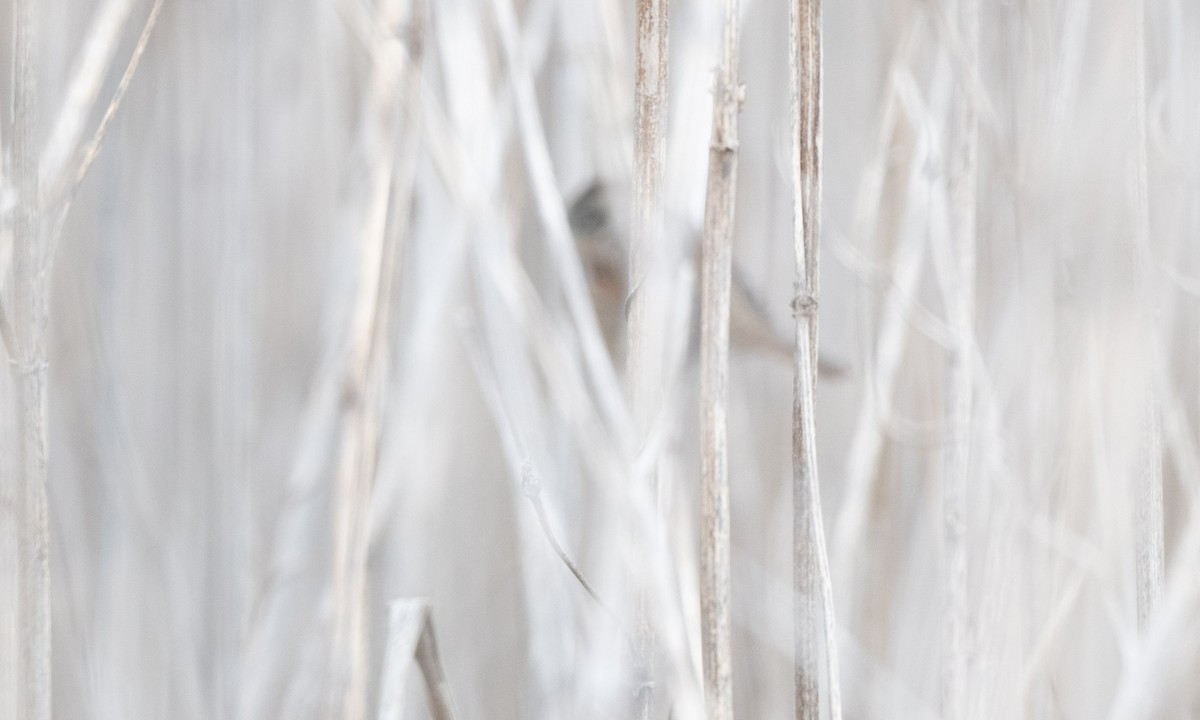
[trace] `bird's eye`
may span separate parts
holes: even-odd
[[[580,234],[594,233],[606,227],[609,222],[609,214],[603,186],[597,183],[589,187],[572,205],[568,213],[568,217],[571,228],[575,233]]]

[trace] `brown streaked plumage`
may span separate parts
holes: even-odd
[[[597,180],[588,185],[569,206],[568,218],[585,271],[598,321],[610,354],[615,359],[623,353],[625,329],[625,305],[628,293],[628,246],[618,233],[612,218],[611,201],[608,189],[602,181]],[[764,354],[790,363],[793,351],[791,339],[777,332],[764,306],[735,262],[732,270],[730,322],[730,344],[734,349]],[[830,378],[844,373],[844,368],[821,357],[819,371]],[[694,296],[690,346],[696,347],[699,323],[699,304]],[[692,260],[698,267],[700,256],[700,245],[696,242]]]

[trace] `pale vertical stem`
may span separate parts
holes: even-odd
[[[50,221],[48,236],[44,239],[47,249],[44,255],[43,274],[47,273],[56,253],[57,246],[73,201],[90,169],[97,158],[112,122],[124,98],[150,40],[162,9],[164,0],[154,0],[140,35],[116,89],[90,141],[77,149],[80,154],[77,165],[72,170],[68,183],[61,189],[63,193],[56,217]],[[43,175],[41,179],[42,192],[47,191],[47,177]],[[63,168],[62,173],[69,169]]]
[[[120,42],[122,31],[135,4],[134,0],[107,0],[95,12],[89,30],[74,67],[72,77],[41,157],[40,181],[43,194],[56,192],[65,176],[73,155],[79,148],[84,126],[89,118]]]
[[[821,87],[822,83],[821,0],[792,0],[789,40],[793,146],[792,167],[794,239],[797,285],[794,309],[796,326],[794,368],[793,441],[793,495],[794,509],[793,548],[795,680],[795,711],[797,720],[820,720],[821,711],[819,659],[824,656],[828,691],[829,718],[840,720],[840,690],[832,592],[821,509],[816,452],[814,395],[817,369],[817,312],[821,190]]]
[[[943,463],[943,504],[942,533],[947,605],[942,641],[941,714],[943,718],[963,718],[966,712],[968,672],[967,634],[969,619],[967,588],[968,566],[966,519],[972,408],[972,377],[971,368],[975,298],[974,294],[977,190],[978,112],[965,79],[957,85],[953,102],[949,178],[950,208],[950,243],[949,292],[945,297],[951,340],[948,362],[948,392],[945,406],[947,433]],[[978,62],[979,24],[979,0],[957,0],[957,25],[967,70],[975,74]]]
[[[664,257],[662,176],[665,151],[665,121],[668,86],[668,0],[638,0],[636,8],[634,202],[629,265],[631,291],[627,331],[626,384],[639,449],[645,448],[653,431],[652,425],[663,401],[663,304],[652,302],[663,299],[657,285]],[[655,700],[653,690],[657,642],[650,617],[648,590],[643,587],[636,598],[637,626],[635,641],[638,671],[642,676],[637,702],[639,718],[653,718]],[[658,498],[657,464],[649,473],[650,497]]]
[[[1166,717],[1193,717],[1195,712],[1187,712],[1185,703],[1194,691],[1194,659],[1198,654],[1197,610],[1200,606],[1200,586],[1188,572],[1200,562],[1200,522],[1193,516],[1179,537],[1174,565],[1186,571],[1174,577],[1163,598],[1161,606],[1142,630],[1142,636],[1137,644],[1114,691],[1111,709],[1107,717],[1111,720],[1148,720]]]
[[[733,717],[730,570],[730,506],[727,449],[727,418],[732,249],[735,218],[738,153],[738,119],[743,91],[738,78],[738,0],[726,0],[722,58],[714,99],[712,134],[710,143],[705,216],[701,256],[700,437],[702,483],[701,552],[701,614],[703,670],[707,717],[713,720],[729,720]]]
[[[217,474],[210,483],[213,509],[208,518],[209,552],[205,622],[212,663],[207,693],[213,717],[234,718],[245,673],[244,636],[251,583],[249,557],[254,475],[251,468],[251,418],[256,397],[252,371],[255,308],[253,301],[258,269],[255,239],[249,221],[253,208],[252,172],[255,167],[253,103],[256,31],[253,8],[237,1],[221,9],[232,25],[221,43],[220,62],[230,81],[223,109],[230,123],[225,142],[218,146],[226,178],[218,203],[221,210],[213,225],[221,237],[218,280],[221,291],[215,300],[217,322],[214,329],[213,408],[213,467]]]
[[[51,710],[51,638],[49,540],[47,509],[47,366],[45,349],[48,305],[46,279],[43,274],[37,133],[36,60],[37,54],[35,20],[38,4],[29,0],[15,0],[13,7],[14,36],[13,51],[13,173],[17,196],[13,225],[12,357],[17,396],[19,438],[16,506],[18,542],[17,607],[18,637],[18,717],[30,720],[49,720]]]
[[[1161,423],[1157,399],[1151,390],[1147,398],[1143,470],[1135,480],[1135,564],[1138,629],[1144,631],[1162,593],[1164,575],[1163,496],[1161,454]],[[1145,0],[1136,0],[1134,4],[1134,103],[1136,135],[1134,233],[1139,310],[1142,317],[1148,356],[1153,359],[1158,357],[1154,327],[1154,294],[1149,271],[1154,265],[1150,239],[1150,225],[1146,101]],[[1151,361],[1151,373],[1159,372],[1158,363]],[[1152,389],[1156,380],[1152,376],[1147,383]]]
[[[1162,594],[1165,573],[1164,560],[1162,461],[1162,432],[1157,393],[1151,390],[1149,394],[1143,451],[1145,455],[1141,472],[1137,479],[1136,514],[1135,522],[1136,538],[1137,622],[1139,630],[1145,631]]]
[[[665,130],[668,71],[667,43],[668,27],[668,4],[666,0],[637,0],[637,22],[635,108],[634,208],[630,250],[630,288],[628,328],[627,379],[634,418],[639,430],[645,432],[643,425],[654,412],[656,402],[661,396],[661,390],[650,386],[656,375],[648,365],[657,358],[649,356],[652,329],[646,322],[648,293],[641,291],[641,281],[661,262],[663,246],[663,203],[662,184],[665,149]]]
[[[388,639],[382,670],[378,716],[379,720],[399,720],[404,716],[405,700],[405,677],[414,659],[419,665],[428,691],[430,710],[434,720],[453,720],[456,715],[448,684],[440,662],[432,620],[432,612],[427,599],[403,599],[393,601],[389,606],[389,620]]]
[[[448,681],[441,663],[433,627],[431,612],[427,612],[424,628],[417,646],[416,658],[427,687],[430,709],[433,720],[454,720],[456,713]]]
[[[367,610],[366,568],[369,536],[369,507],[375,476],[386,373],[388,312],[398,250],[408,229],[407,207],[411,199],[416,134],[414,109],[419,98],[419,79],[423,29],[421,0],[389,0],[378,9],[379,29],[383,31],[376,41],[361,138],[361,159],[373,163],[369,178],[367,210],[362,227],[358,282],[349,331],[349,355],[344,377],[338,467],[334,501],[333,621],[331,706],[343,720],[360,720],[364,715],[368,650],[366,634]],[[402,32],[401,52],[388,35]],[[399,112],[402,92],[405,112]],[[389,212],[389,201],[398,209]]]
[[[388,634],[380,680],[380,693],[377,716],[379,720],[402,720],[406,705],[406,675],[412,663],[423,625],[423,602],[408,600],[395,600],[389,606]]]
[[[374,171],[369,223],[361,250],[359,286],[352,328],[352,356],[343,387],[341,435],[334,510],[333,621],[333,658],[336,681],[333,686],[334,702],[344,720],[359,720],[364,708],[366,649],[366,523],[374,474],[378,435],[378,385],[375,381],[373,344],[384,331],[377,318],[380,284],[390,278],[383,277],[386,204],[392,163],[390,147],[380,159]]]

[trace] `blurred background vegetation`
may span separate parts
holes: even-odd
[[[1,97],[0,276],[6,306],[19,308],[22,211],[33,210],[48,311],[44,334],[53,716],[61,718],[327,718],[342,685],[361,681],[366,715],[375,713],[390,599],[429,597],[444,667],[462,718],[627,718],[640,684],[628,643],[636,618],[655,628],[657,717],[703,718],[699,646],[697,372],[688,342],[667,376],[666,406],[649,439],[631,440],[618,354],[611,363],[579,283],[586,270],[566,235],[569,206],[596,179],[607,184],[616,241],[628,236],[633,148],[633,2],[604,0],[167,0],[77,194],[71,187],[156,5],[152,0],[30,0],[32,88],[21,133],[17,2],[0,12]],[[1184,0],[978,0],[978,43],[958,31],[959,0],[844,0],[824,7],[824,189],[820,307],[822,355],[843,369],[818,385],[816,427],[846,718],[941,718],[947,591],[942,492],[948,447],[964,450],[966,569],[963,718],[1186,718],[1200,714],[1200,515],[1200,8]],[[729,403],[735,708],[745,719],[792,716],[791,375],[787,363],[753,350],[733,354]],[[793,286],[787,3],[742,0],[741,76],[744,83],[734,260],[779,334],[790,335]],[[701,229],[721,4],[673,1],[664,197],[669,242],[687,250]],[[21,534],[28,524],[21,446],[31,432],[17,395],[31,366],[9,347],[0,406],[0,718],[24,714]],[[968,276],[953,272],[955,107],[976,111],[979,138]],[[629,478],[638,442],[661,462],[657,497]],[[40,200],[23,190],[21,157],[41,159]],[[966,416],[953,413],[954,377],[967,378]],[[407,718],[427,713],[415,676]],[[593,598],[557,554],[556,543],[594,590]]]

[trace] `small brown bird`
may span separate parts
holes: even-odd
[[[587,277],[598,321],[610,354],[615,358],[624,346],[625,320],[625,305],[628,294],[628,248],[618,234],[612,218],[611,203],[607,186],[600,180],[592,182],[574,201],[569,208],[568,218]],[[731,278],[730,337],[731,348],[763,354],[790,363],[794,351],[791,339],[777,332],[770,320],[769,315],[735,262]],[[693,346],[698,342],[699,322],[698,282],[692,304],[693,312],[691,332]],[[842,374],[844,368],[821,357],[819,361],[819,372],[832,377]],[[701,246],[697,243],[691,260],[698,266]]]

